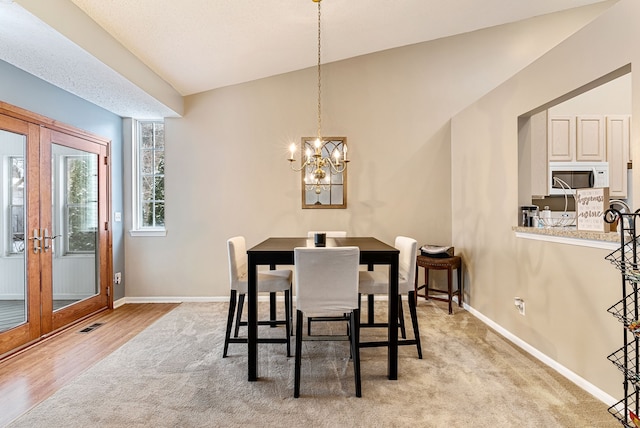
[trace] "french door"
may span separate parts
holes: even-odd
[[[0,356],[38,340],[80,319],[110,306],[109,288],[111,275],[110,269],[108,219],[109,205],[107,156],[110,144],[97,137],[52,122],[37,123],[26,118],[0,114],[0,242]]]

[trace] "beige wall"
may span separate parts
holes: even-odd
[[[518,139],[517,120],[519,116],[628,64],[640,66],[640,51],[635,41],[640,39],[637,21],[640,16],[640,3],[635,0],[622,0],[585,28],[452,119],[452,220],[453,242],[467,260],[465,273],[472,307],[507,330],[612,396],[622,398],[622,376],[606,357],[622,345],[622,326],[606,310],[622,298],[619,272],[603,258],[609,253],[605,250],[518,239],[512,230],[518,221]],[[632,116],[640,117],[638,73],[632,75]],[[521,316],[514,308],[514,296],[525,298],[526,316]],[[638,121],[632,123],[632,143],[634,152],[638,155]]]
[[[323,67],[323,130],[326,135],[347,136],[350,149],[348,208],[344,210],[301,210],[299,174],[292,172],[286,159],[288,143],[316,133],[316,69],[309,69],[186,97],[184,118],[166,120],[166,220],[168,232],[165,238],[126,237],[126,297],[188,297],[229,295],[225,240],[234,235],[244,235],[251,246],[270,236],[301,236],[314,229],[347,230],[350,235],[376,236],[389,243],[399,234],[415,237],[420,243],[451,244],[451,170],[449,118],[592,19],[603,7],[598,5],[550,16],[338,62]]]

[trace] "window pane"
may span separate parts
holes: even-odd
[[[343,187],[339,185],[335,185],[331,187],[331,203],[334,204],[342,204],[342,203],[344,199],[343,191]]]
[[[154,215],[155,221],[155,226],[164,226],[164,202],[156,202],[155,205],[155,211]]]
[[[90,216],[86,207],[69,207],[68,240],[68,252],[72,253],[85,252],[94,252],[96,247],[96,227],[92,227],[88,225],[88,221],[91,216]]]
[[[24,205],[24,186],[25,182],[24,171],[24,158],[20,157],[12,157],[11,160],[11,205]]]
[[[140,164],[142,174],[150,174],[154,173],[154,150],[141,150],[141,154],[140,159],[141,159]]]
[[[145,148],[149,149],[153,148],[154,144],[153,139],[153,132],[154,128],[152,122],[139,122],[140,136],[140,141],[139,143],[141,148]]]
[[[164,174],[164,151],[156,151],[155,154],[155,171],[153,171],[157,174]]]
[[[154,131],[155,142],[154,147],[159,150],[164,150],[164,124],[160,123],[155,123],[155,133]]]
[[[146,176],[142,178],[142,201],[150,201],[154,199],[154,181],[155,181],[153,176]]]
[[[10,209],[11,211],[11,244],[10,253],[20,253],[24,251],[24,220],[25,216],[24,211],[24,206],[20,205],[20,206],[13,205]]]
[[[144,203],[142,206],[142,211],[143,225],[148,226],[153,226],[154,222],[153,221],[153,204],[151,203]]]

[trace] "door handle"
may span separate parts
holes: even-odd
[[[42,239],[42,238],[39,234],[39,229],[33,229],[33,237],[29,237],[28,239],[33,241],[33,250],[34,254],[36,254],[42,250],[40,243],[41,243]]]
[[[47,228],[45,228],[43,232],[43,237],[42,235],[43,242],[43,246],[44,252],[46,252],[51,248],[53,240],[62,235],[49,236],[49,232]]]

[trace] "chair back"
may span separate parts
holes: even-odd
[[[358,281],[359,247],[298,247],[294,249],[295,275],[296,308],[309,316],[340,315],[358,308]]]
[[[229,267],[230,288],[237,290],[242,279],[243,279],[247,276],[248,268],[248,261],[245,238],[242,236],[231,237],[227,242]]]
[[[347,232],[345,231],[309,231],[308,234],[308,238],[314,238],[315,234],[318,233],[325,233],[327,238],[342,238],[347,237]]]
[[[399,279],[404,279],[412,288],[415,281],[417,249],[417,241],[411,238],[402,236],[398,236],[395,240],[395,248],[399,250]]]

